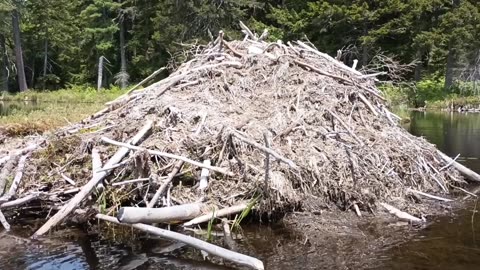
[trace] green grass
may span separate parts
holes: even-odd
[[[24,93],[14,94],[6,94],[0,97],[0,108],[8,111],[7,115],[0,116],[0,133],[9,136],[22,136],[39,133],[51,130],[79,121],[100,110],[105,107],[104,103],[114,99],[125,92],[117,88],[106,90],[97,91],[91,88],[73,87],[73,88],[55,91],[29,91]]]
[[[0,96],[0,100],[7,101],[31,101],[42,102],[65,103],[104,103],[114,99],[122,94],[126,92],[126,90],[122,90],[117,87],[113,87],[110,89],[103,89],[99,91],[91,87],[72,86],[74,87],[65,89],[50,91],[45,91],[31,90],[20,93],[4,93]]]

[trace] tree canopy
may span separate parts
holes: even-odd
[[[138,81],[172,60],[183,60],[189,56],[182,52],[189,49],[190,44],[206,43],[222,29],[227,38],[243,38],[238,22],[243,21],[259,34],[267,27],[272,41],[279,39],[308,39],[322,51],[334,55],[342,48],[349,53],[342,60],[351,66],[353,59],[359,59],[359,66],[366,65],[379,53],[391,56],[403,63],[417,62],[416,67],[406,79],[417,80],[426,76],[445,77],[448,86],[461,69],[473,64],[480,54],[480,6],[477,0],[322,0],[315,1],[295,0],[154,0],[35,0],[2,0],[0,4],[0,68],[0,87],[18,91],[18,65],[15,60],[14,26],[11,19],[15,12],[19,17],[25,76],[29,89],[57,89],[73,84],[95,84],[100,56],[105,58],[104,85],[121,84]]]

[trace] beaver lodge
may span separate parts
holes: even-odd
[[[423,139],[411,135],[398,124],[400,118],[390,111],[380,91],[375,87],[375,75],[362,74],[301,41],[266,43],[248,31],[244,41],[225,41],[222,32],[214,43],[197,49],[197,53],[168,77],[142,90],[132,91],[112,102],[103,110],[83,121],[58,130],[53,134],[25,139],[21,144],[0,156],[0,188],[3,192],[0,208],[10,221],[23,215],[41,210],[47,221],[33,234],[35,238],[42,236],[54,227],[74,218],[84,221],[95,218],[129,226],[188,244],[229,261],[263,270],[262,261],[214,245],[184,234],[183,229],[226,217],[237,224],[253,208],[258,217],[277,218],[289,211],[317,211],[321,209],[337,209],[356,212],[359,216],[387,212],[412,222],[422,222],[430,201],[451,201],[453,190],[462,190],[468,179],[479,181],[478,176],[439,152],[434,146]],[[10,226],[2,213],[0,218],[6,229]],[[167,231],[162,224],[177,224]]]

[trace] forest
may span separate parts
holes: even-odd
[[[475,0],[330,0],[309,1],[303,0],[155,0],[0,0],[0,68],[0,90],[14,92],[30,89],[59,89],[77,85],[108,87],[116,85],[122,88],[139,81],[161,67],[168,66],[168,70],[173,70],[183,61],[194,53],[194,45],[206,44],[223,29],[226,39],[243,39],[239,21],[243,22],[259,35],[267,28],[270,41],[298,39],[304,39],[314,44],[319,50],[334,56],[340,52],[340,59],[349,66],[358,59],[358,68],[367,67],[379,71],[388,71],[389,67],[385,60],[410,67],[397,80],[412,82],[423,80],[441,82],[442,89],[449,89],[458,82],[477,81],[479,76],[480,42],[480,3]],[[97,71],[100,64],[104,71]]]

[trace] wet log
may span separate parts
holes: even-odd
[[[437,151],[438,155],[448,163],[451,164],[456,169],[464,176],[471,181],[480,182],[480,175],[461,164],[455,161],[445,154],[439,151]]]
[[[66,204],[52,217],[40,228],[34,233],[32,237],[36,238],[48,232],[51,228],[55,226],[65,219],[66,216],[70,214],[73,210],[79,206],[80,204],[107,175],[109,175],[109,171],[103,171],[98,173],[93,173],[93,177],[88,183],[84,185],[79,193],[78,193]],[[143,138],[149,134],[153,126],[153,121],[149,120],[142,128],[129,142],[131,144],[136,144],[140,142]],[[109,167],[120,162],[128,153],[131,150],[128,148],[120,148],[104,166]]]
[[[255,258],[229,250],[203,241],[199,239],[181,234],[176,232],[166,230],[152,226],[140,223],[129,225],[118,222],[116,218],[107,215],[97,214],[96,217],[98,219],[122,225],[127,225],[150,234],[156,235],[169,240],[178,241],[186,244],[193,247],[204,251],[210,254],[238,264],[250,267],[254,269],[263,270],[264,268],[263,262]]]
[[[193,219],[183,224],[184,227],[187,227],[207,222],[208,221],[213,218],[217,218],[226,216],[239,213],[243,211],[243,210],[247,208],[247,204],[241,204],[234,206],[225,208],[217,211],[213,211],[206,214]]]
[[[198,203],[194,203],[190,204],[178,205],[175,206],[159,208],[130,207],[121,207],[118,213],[117,218],[121,223],[127,223],[131,224],[136,223],[176,223],[180,221],[189,220],[198,216],[202,214],[202,209],[204,206],[204,204]]]

